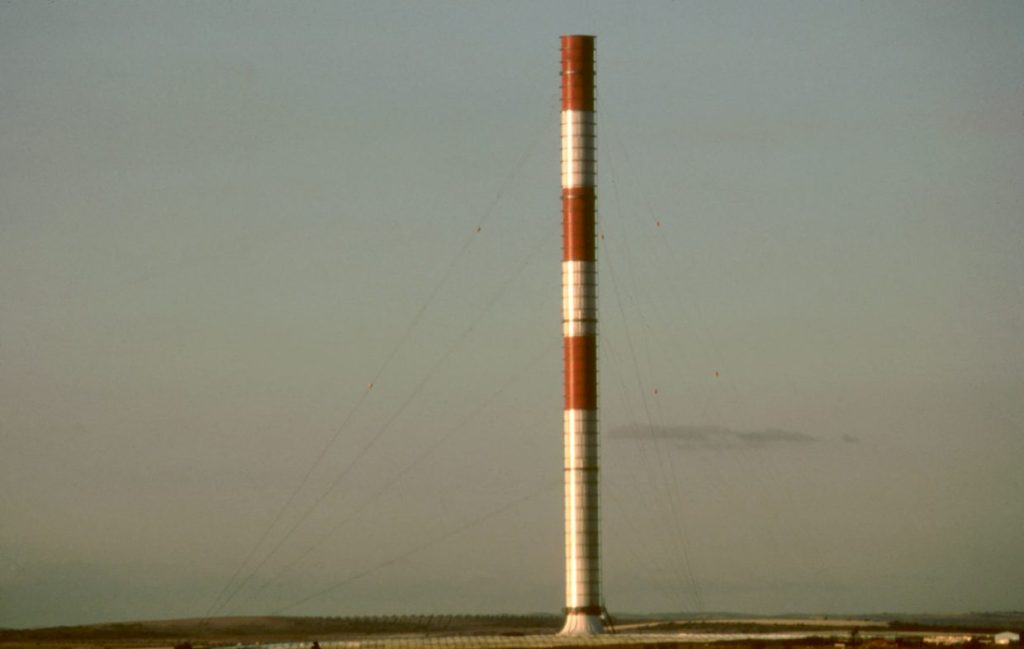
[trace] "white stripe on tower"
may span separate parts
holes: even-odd
[[[594,97],[594,36],[569,35],[561,37],[562,111],[562,153],[563,259],[562,265],[564,364],[564,419],[563,423],[565,490],[566,616],[562,634],[601,634],[600,555],[598,491],[597,340],[597,285],[595,244],[596,124]]]

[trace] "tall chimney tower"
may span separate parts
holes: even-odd
[[[598,475],[597,344],[597,281],[595,244],[596,136],[594,66],[594,36],[564,34],[561,38],[561,129],[563,237],[562,284],[563,294],[565,537],[566,567],[566,621],[561,633],[574,635],[603,633],[601,617]]]

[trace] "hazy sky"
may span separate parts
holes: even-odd
[[[560,262],[558,35],[589,32],[598,36],[602,443],[605,598],[612,611],[880,612],[1020,609],[1024,598],[1024,8],[1021,2],[477,2],[25,2],[0,2],[0,627],[246,613],[557,612],[562,605]]]

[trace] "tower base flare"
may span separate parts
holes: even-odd
[[[573,636],[602,634],[604,631],[603,623],[600,615],[585,613],[568,613],[564,626],[560,632],[560,635],[569,635]]]

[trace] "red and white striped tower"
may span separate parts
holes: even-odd
[[[562,634],[601,634],[600,553],[598,490],[597,342],[597,285],[595,243],[596,137],[594,66],[594,36],[566,35],[561,37],[562,110],[561,114],[563,237],[562,283],[563,291],[565,537],[566,567],[566,620]]]

